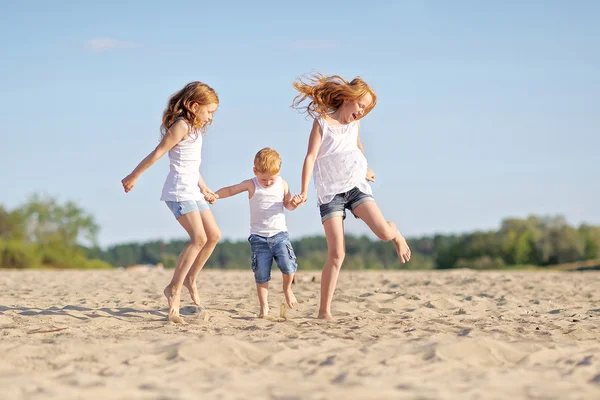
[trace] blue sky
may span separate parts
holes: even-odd
[[[0,4],[0,124],[2,128],[0,204],[12,209],[36,191],[74,202],[94,214],[101,227],[100,242],[103,246],[121,242],[185,237],[183,232],[159,197],[169,167],[166,156],[144,174],[131,193],[124,195],[120,181],[158,143],[160,119],[168,96],[192,80],[202,80],[216,89],[222,102],[204,144],[202,173],[213,190],[251,177],[253,156],[261,147],[272,146],[283,155],[283,175],[295,193],[299,189],[301,168],[311,123],[289,106],[295,94],[290,82],[309,71],[363,77],[378,93],[378,106],[363,120],[361,135],[369,162],[378,177],[373,192],[382,210],[407,236],[496,228],[504,217],[562,213],[571,223],[600,223],[600,2],[590,1],[445,1],[293,2],[275,1],[247,2],[63,1],[14,1]],[[243,239],[248,235],[248,200],[240,196],[220,202],[212,208],[226,239]],[[290,233],[295,237],[322,233],[312,185],[308,204],[287,216]],[[347,232],[359,234],[369,231],[361,222],[348,218]]]

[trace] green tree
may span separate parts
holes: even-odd
[[[23,218],[20,212],[16,211],[7,211],[4,207],[0,206],[0,239],[9,240],[23,240],[25,236],[25,232],[24,227]]]
[[[533,233],[529,231],[528,232],[524,232],[519,235],[513,248],[511,253],[512,263],[518,265],[532,264],[535,260],[534,256],[535,254],[535,245],[533,241]]]
[[[580,226],[579,231],[583,236],[585,245],[584,255],[585,259],[600,259],[600,227],[591,226],[584,224]]]
[[[29,241],[43,245],[61,243],[67,247],[75,247],[79,241],[83,240],[92,245],[96,245],[99,228],[91,214],[87,213],[73,202],[69,201],[61,205],[53,198],[34,195],[17,210],[23,217],[26,232],[26,236]]]

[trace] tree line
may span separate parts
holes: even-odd
[[[346,253],[344,269],[396,269],[407,268],[430,269],[468,268],[477,269],[495,269],[510,266],[521,266],[525,265],[544,266],[600,258],[600,226],[582,225],[577,228],[569,225],[563,217],[546,217],[532,216],[525,219],[512,218],[504,220],[497,231],[479,231],[458,235],[435,235],[408,239],[413,254],[410,263],[404,265],[399,263],[393,244],[371,239],[366,236],[346,235]],[[120,244],[108,248],[91,252],[93,256],[104,260],[116,266],[163,263],[165,267],[174,267],[178,254],[186,244],[187,240],[174,240],[166,242],[156,241]],[[233,241],[223,240],[205,265],[209,268],[249,268],[250,247],[247,241]],[[310,236],[291,241],[298,259],[299,269],[321,269],[327,257],[327,248],[324,236]]]
[[[497,230],[481,231],[452,235],[434,235],[408,239],[413,255],[409,264],[400,264],[392,244],[362,236],[346,235],[345,269],[399,269],[404,268],[427,269],[471,268],[476,269],[496,269],[505,267],[526,265],[543,266],[587,260],[600,259],[600,226],[583,224],[578,227],[570,226],[563,216],[531,216],[525,219],[511,218],[503,220]],[[100,268],[123,267],[142,264],[162,264],[167,268],[174,267],[179,254],[188,240],[154,241],[118,244],[102,250],[97,244],[98,225],[90,214],[72,202],[60,203],[54,198],[35,195],[11,211],[0,206],[0,267],[16,268],[46,267],[57,268]],[[222,240],[207,263],[206,268],[237,269],[249,268],[250,250],[249,242]],[[311,236],[292,241],[300,269],[321,269],[327,258],[326,242],[324,236]]]

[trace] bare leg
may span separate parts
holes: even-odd
[[[403,236],[400,233],[394,223],[385,219],[378,206],[374,201],[368,201],[359,205],[353,210],[354,214],[365,222],[377,237],[384,241],[393,241],[397,253],[401,263],[405,263],[409,261],[411,256],[411,251]]]
[[[261,284],[256,283],[257,290],[260,306],[260,311],[259,318],[263,318],[267,316],[269,311],[268,300],[268,291],[269,281]]]
[[[213,213],[209,210],[205,210],[200,213],[207,239],[206,244],[202,247],[186,277],[183,284],[188,290],[195,305],[199,306],[200,304],[196,284],[196,279],[198,274],[202,269],[214,250],[221,237],[221,232],[216,223]]]
[[[288,307],[292,309],[296,308],[297,304],[297,299],[292,291],[291,287],[295,274],[288,275],[286,274],[282,274],[283,280],[283,290],[286,301]]]
[[[183,321],[179,314],[179,310],[181,290],[184,279],[200,251],[207,241],[202,222],[199,212],[192,212],[179,217],[178,222],[184,227],[190,238],[190,243],[183,249],[178,258],[175,270],[170,284],[164,289],[164,293],[167,298],[169,306],[169,320],[173,322],[180,323]]]
[[[345,255],[344,230],[342,217],[333,217],[326,220],[323,224],[325,232],[328,250],[327,260],[323,269],[321,279],[321,291],[320,306],[318,316],[319,319],[323,319],[332,320],[331,309],[331,305],[339,274]]]

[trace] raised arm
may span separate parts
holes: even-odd
[[[189,126],[184,120],[179,120],[173,125],[163,137],[158,146],[143,159],[132,172],[121,181],[126,193],[131,190],[142,173],[150,167],[167,152],[185,138],[189,133]]]
[[[252,180],[246,180],[238,184],[221,188],[215,192],[216,197],[221,199],[233,196],[239,194],[243,192],[248,192],[251,198],[254,193],[254,185]]]

